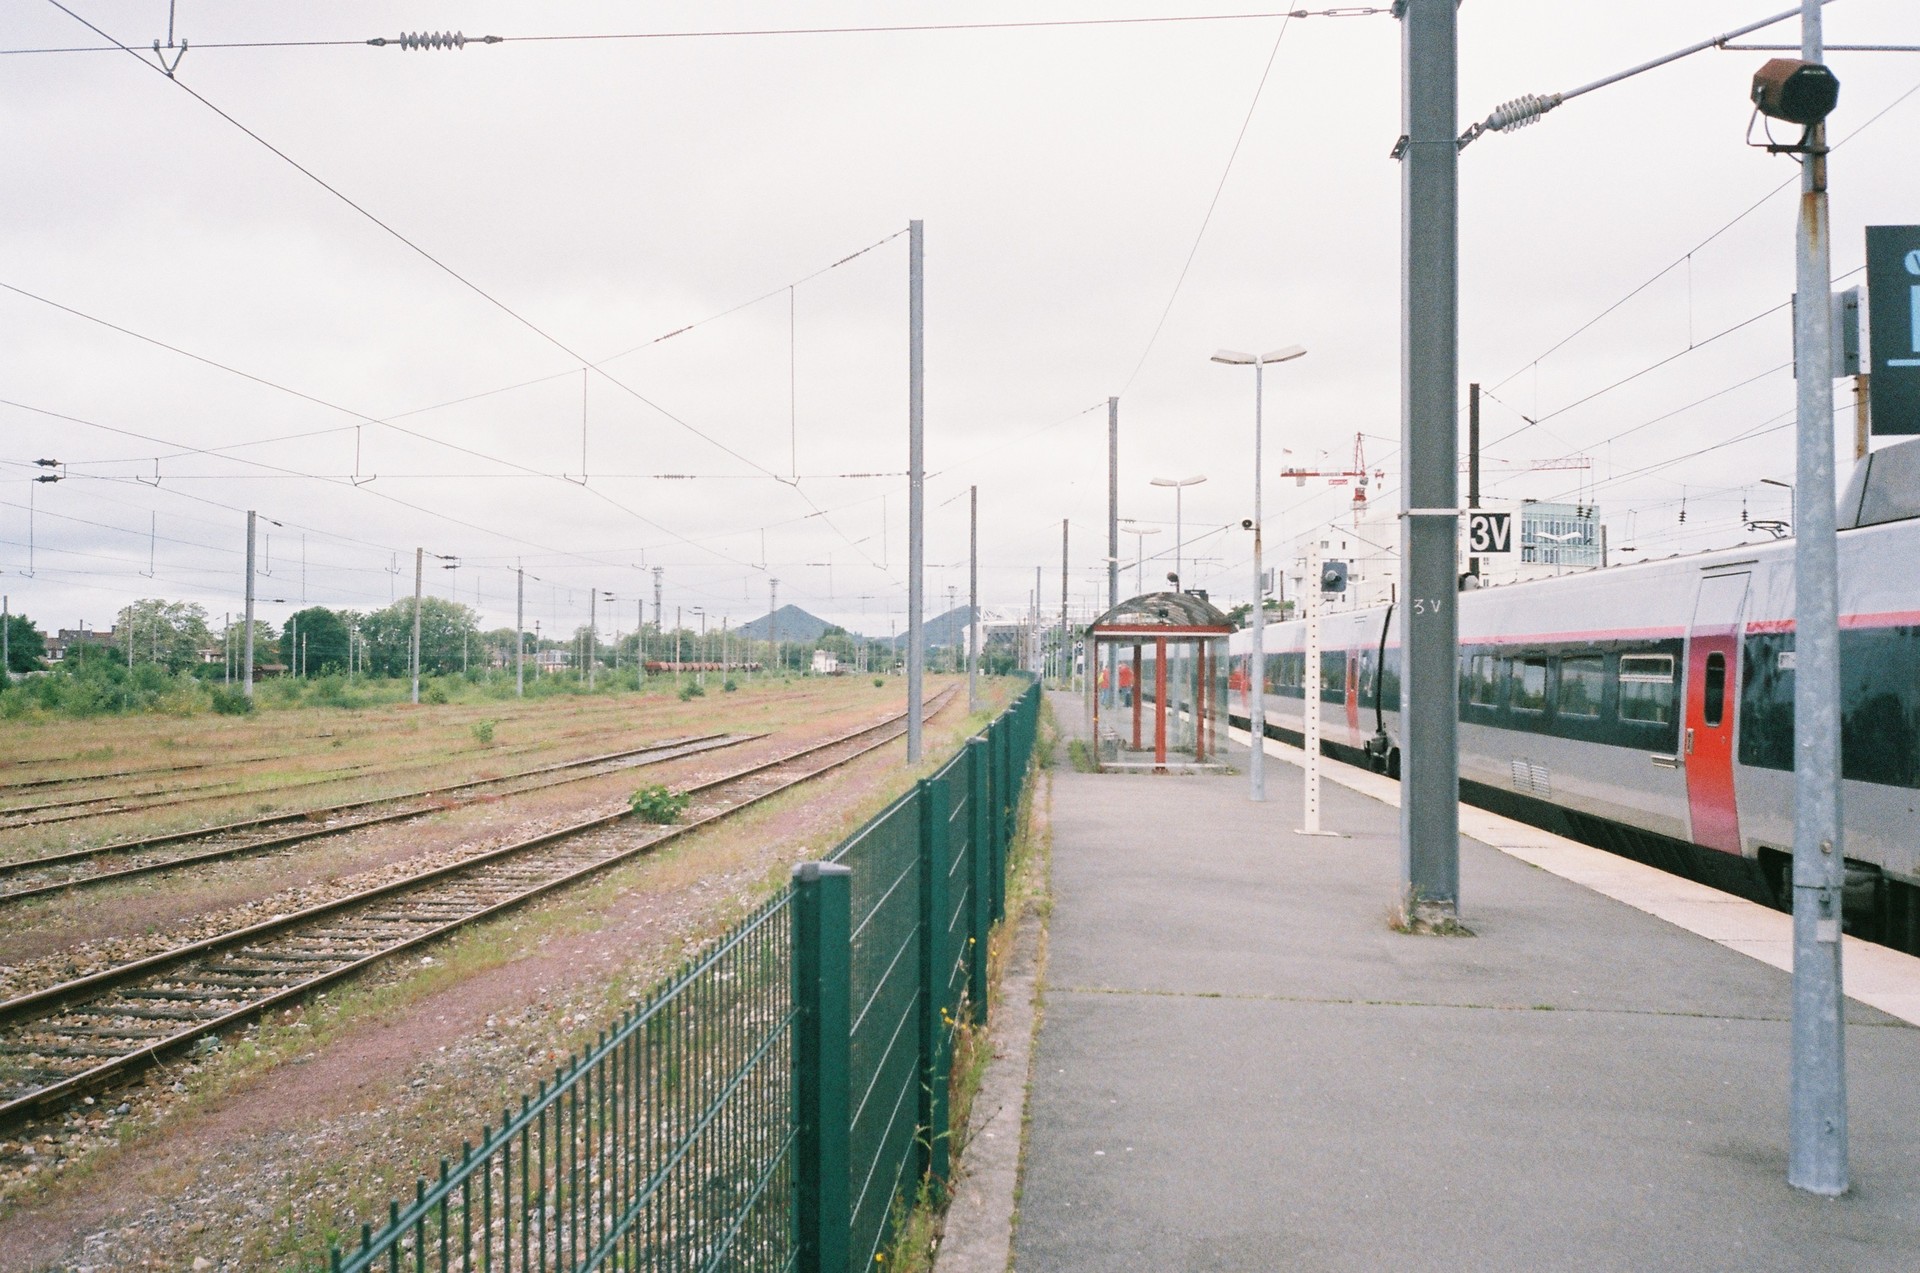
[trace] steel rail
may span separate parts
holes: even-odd
[[[429,799],[450,793],[576,769],[605,765],[604,769],[524,786],[500,793],[500,798],[540,791],[760,739],[764,734],[733,735],[716,733],[667,740],[638,748],[543,766],[503,775],[290,814],[275,815],[190,833],[179,833],[0,864],[0,881],[23,874],[94,860],[109,853],[136,853],[196,839],[209,840],[234,831],[320,817],[398,801]],[[191,854],[0,892],[0,905],[188,865],[251,855],[375,826],[427,816],[471,803],[472,797],[452,803],[436,802]]]
[[[232,760],[213,760],[112,771],[102,773],[31,779],[19,781],[0,781],[0,793],[25,791],[31,789],[191,771],[204,769],[229,767],[275,759],[272,753]],[[50,761],[15,761],[10,763],[20,765],[43,763],[69,763],[64,758]]]
[[[63,810],[80,810],[61,815],[0,822],[0,832],[62,822],[213,800],[231,796],[248,796],[264,792],[296,790],[357,777],[378,766],[379,761],[366,761],[326,772],[320,778],[251,790],[245,789],[245,775],[147,790],[71,797],[0,808],[0,819]],[[156,796],[168,798],[146,803],[121,803],[147,800]],[[104,809],[88,808],[101,805],[112,806]]]
[[[722,808],[575,865],[559,859],[560,872],[500,897],[486,893],[485,869],[629,820],[629,812],[599,816],[401,879],[1,1002],[0,1024],[12,1038],[0,1042],[0,1056],[55,1060],[104,1058],[100,1063],[69,1074],[42,1066],[21,1066],[22,1073],[45,1076],[52,1081],[0,1098],[0,1127],[11,1126],[160,1058],[167,1053],[404,952],[596,874],[852,763],[905,735],[904,712],[881,721],[683,789],[690,795],[748,780],[881,731],[885,736]],[[413,890],[426,891],[412,900],[426,926],[364,951],[349,949],[326,954],[296,949],[247,949],[261,938],[299,939],[299,929],[320,919],[351,918],[353,912]],[[462,875],[471,875],[481,895],[458,914],[446,913],[452,897],[433,907],[432,889]],[[205,971],[166,971],[207,956],[233,955],[242,960],[251,952],[255,959]],[[139,1002],[175,1007],[86,1006],[124,991]],[[77,1043],[87,1039],[130,1042],[149,1039],[126,1053]],[[192,1004],[242,1001],[209,1017],[196,1017]],[[97,1017],[104,1024],[62,1026],[50,1019],[61,1016]],[[923,708],[923,718],[936,714],[956,693],[950,689]],[[409,922],[405,915],[389,920],[369,911],[361,922],[373,925]],[[288,973],[302,964],[334,963],[309,976]],[[14,1041],[26,1035],[65,1040],[39,1045]],[[133,987],[142,978],[193,985]],[[336,940],[323,931],[307,935],[314,941]],[[183,1027],[171,1030],[158,1023],[178,1020]],[[114,1023],[128,1020],[150,1022],[129,1026]],[[269,980],[294,974],[292,982]]]
[[[326,785],[359,777],[378,762],[366,762],[323,772],[319,777],[248,790],[219,792],[213,790],[245,781],[241,777],[174,789],[198,794],[58,816],[0,824],[0,832],[124,813],[141,812],[234,797],[268,795]],[[396,773],[448,764],[452,758],[513,756],[552,747],[579,737],[595,735],[594,729],[564,731],[549,739],[490,749],[473,749],[455,754],[412,759],[388,766],[385,772]],[[319,754],[312,751],[297,751],[283,755],[264,755],[228,761],[206,762],[150,770],[41,781],[78,783],[141,774],[205,768],[227,768],[279,759],[292,759]],[[104,803],[118,799],[133,800],[173,794],[162,789],[0,808],[0,819],[44,809],[69,808]],[[611,714],[609,709],[591,713],[594,719]]]
[[[10,831],[74,821],[150,811],[228,799],[292,793],[364,777],[379,763],[371,761],[323,772],[322,776],[251,789],[243,787],[244,778],[233,778],[181,788],[103,796],[0,809],[0,819],[44,809],[68,809],[77,811],[0,823],[0,832]],[[513,756],[543,749],[543,743],[529,743],[516,746],[413,759],[385,767],[384,773],[393,774],[448,765],[456,759]],[[105,808],[82,808],[118,800],[130,801]],[[162,799],[146,799],[153,796],[168,796]],[[196,794],[175,795],[176,791]]]

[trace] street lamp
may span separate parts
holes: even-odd
[[[1212,361],[1226,365],[1254,367],[1256,388],[1253,479],[1254,501],[1252,525],[1253,543],[1252,649],[1249,673],[1250,799],[1256,802],[1264,801],[1264,605],[1265,583],[1262,556],[1263,378],[1265,364],[1289,362],[1305,355],[1305,346],[1294,345],[1258,356],[1224,349],[1213,354]]]
[[[1161,527],[1144,527],[1130,524],[1121,528],[1122,532],[1136,536],[1136,596],[1143,592],[1144,537],[1161,532]]]
[[[1177,590],[1183,590],[1185,582],[1182,572],[1183,564],[1181,559],[1182,537],[1182,502],[1184,488],[1203,483],[1208,479],[1203,475],[1195,475],[1184,479],[1154,478],[1150,480],[1151,486],[1176,489],[1176,568],[1174,572]]]

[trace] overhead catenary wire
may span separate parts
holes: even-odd
[[[1256,111],[1292,19],[1290,12],[1284,17],[1211,198],[1167,300],[1139,357],[1123,385],[1119,396],[1124,397],[1143,369],[1173,309],[1215,212]]]
[[[925,33],[1144,26],[1269,20],[1274,18],[1357,17],[1390,14],[1389,6],[1336,6],[1317,10],[1304,10],[1086,18],[768,28],[717,28],[676,31],[555,33],[513,36],[465,36],[458,32],[420,33],[395,37],[236,41],[213,41],[192,45],[197,50],[237,50],[291,48],[430,47],[461,48],[468,44],[578,43]],[[105,45],[2,49],[0,55],[69,54],[118,51],[118,44]]]
[[[1797,173],[1778,184],[1668,264],[1660,269],[1545,350],[1491,385],[1497,390],[1553,355],[1645,291],[1672,271],[1690,263],[1693,256],[1735,227],[1787,189],[1797,186],[1800,179]],[[1919,81],[1866,119],[1844,137],[1829,144],[1829,151],[1837,150],[1859,136],[1870,127],[1920,92]]]
[[[604,370],[433,254],[245,124],[163,68],[155,66],[137,52],[57,0],[47,1],[103,38],[112,41],[143,66],[161,72],[167,80],[381,230],[477,296],[574,360],[689,432],[749,466],[777,477],[772,471],[655,402]]]

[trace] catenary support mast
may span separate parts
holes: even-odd
[[[909,267],[909,563],[907,667],[908,691],[907,759],[910,764],[918,763],[922,755],[922,717],[924,657],[923,604],[924,545],[923,540],[924,498],[924,233],[922,220],[910,220]]]
[[[1456,0],[1406,0],[1401,7],[1403,62],[1403,136],[1399,144],[1403,201],[1402,444],[1406,476],[1402,495],[1401,684],[1401,870],[1399,910],[1405,919],[1444,927],[1458,914],[1457,599],[1457,29]]]

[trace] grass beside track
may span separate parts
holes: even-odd
[[[409,1189],[414,1173],[434,1173],[441,1154],[458,1156],[460,1140],[593,1039],[601,1023],[786,882],[791,863],[823,853],[935,764],[907,771],[897,744],[828,778],[610,872],[597,880],[460,935],[246,1030],[169,1074],[156,1074],[131,1114],[106,1127],[61,1170],[9,1183],[0,1216],[0,1265],[77,1258],[83,1247],[105,1267],[188,1267],[199,1256],[240,1268],[303,1267],[362,1220],[382,1217],[386,1199]],[[985,720],[954,705],[928,728],[928,755],[939,761]]]
[[[359,711],[324,708],[251,717],[217,717],[170,722],[145,719],[28,724],[0,720],[0,755],[25,749],[34,731],[57,730],[66,743],[90,746],[89,754],[112,753],[95,768],[141,768],[163,762],[206,765],[182,774],[182,787],[230,777],[235,786],[180,805],[162,805],[37,826],[0,827],[0,861],[190,829],[242,818],[389,795],[439,782],[453,782],[612,749],[624,742],[713,729],[715,720],[749,718],[759,708],[776,717],[810,704],[885,702],[904,697],[904,687],[892,681],[877,690],[867,678],[807,678],[788,686],[778,682],[746,683],[737,694],[713,693],[684,702],[664,689],[610,699],[551,698],[473,708],[399,705]],[[150,774],[63,789],[63,799],[118,790],[151,791],[163,785]],[[216,769],[231,757],[261,758],[236,768]]]

